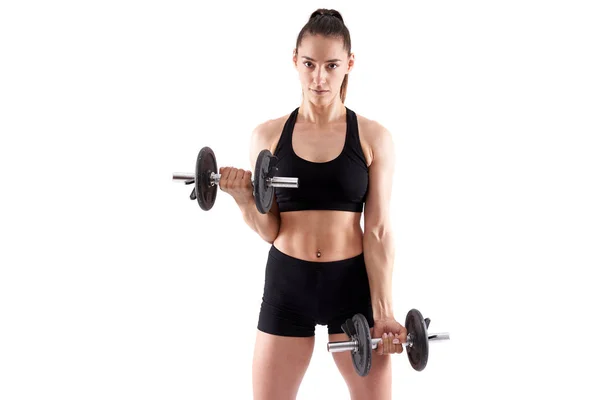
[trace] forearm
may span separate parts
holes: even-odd
[[[273,243],[279,231],[280,223],[279,217],[269,212],[265,214],[261,214],[256,207],[253,201],[245,204],[238,204],[242,213],[243,218],[246,224],[260,236],[261,238],[269,243]]]
[[[380,233],[367,231],[364,236],[363,243],[365,262],[369,280],[373,313],[374,319],[380,319],[393,316],[392,284],[393,266],[395,253],[393,239],[391,232]]]

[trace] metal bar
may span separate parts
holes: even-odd
[[[271,183],[276,184],[282,184],[286,183],[293,184],[297,184],[298,182],[298,178],[288,177],[277,177],[277,176],[270,179]]]
[[[298,188],[298,178],[280,177],[275,177],[267,179],[267,186],[277,187],[284,188]],[[195,174],[191,173],[177,172],[173,174],[173,180],[178,181],[195,181]],[[213,172],[210,176],[212,183],[216,185],[219,184],[221,175]]]
[[[450,338],[449,333],[446,332],[442,333],[428,334],[428,340],[430,341],[449,340]]]
[[[354,351],[358,349],[358,342],[356,341],[345,341],[343,342],[332,342],[328,343],[327,348],[329,352],[337,352],[350,351]]]
[[[277,187],[282,188],[298,188],[298,178],[284,177],[272,177],[274,178],[267,179],[267,186]]]
[[[326,345],[329,352],[339,352],[346,351],[357,350],[359,344],[355,341],[344,341],[340,342],[330,342]],[[433,341],[450,340],[449,333],[433,333],[428,335],[428,340]],[[382,342],[382,338],[371,338],[372,349],[377,348],[378,344]],[[412,345],[412,339],[408,337],[407,343],[403,344],[408,346]]]
[[[268,187],[285,188],[298,188],[298,183],[294,184],[290,183],[274,183],[270,184],[267,184]]]
[[[187,181],[191,180],[194,181],[195,179],[195,174],[192,173],[176,172],[174,173],[173,174],[173,180],[180,180]]]

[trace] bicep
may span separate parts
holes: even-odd
[[[387,130],[382,129],[382,131],[373,137],[371,146],[373,151],[373,160],[369,168],[369,186],[365,205],[364,218],[364,226],[365,232],[370,231],[381,231],[389,221],[389,216],[395,160],[395,155],[394,146],[391,135]]]

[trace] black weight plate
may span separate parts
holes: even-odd
[[[216,199],[218,189],[218,185],[210,185],[210,177],[211,173],[218,174],[216,159],[213,151],[208,147],[203,147],[198,154],[196,166],[195,179],[195,188],[197,200],[202,210],[209,211],[213,206]]]
[[[268,149],[264,149],[258,154],[254,172],[254,195],[256,206],[260,213],[265,214],[270,210],[274,197],[274,187],[270,186],[267,186],[267,180],[269,172],[269,168],[272,155]]]
[[[417,309],[411,309],[406,316],[405,326],[412,339],[412,346],[407,346],[406,349],[409,361],[412,367],[417,371],[421,371],[426,367],[428,359],[428,338],[427,327],[422,315]]]
[[[369,372],[371,368],[372,358],[372,345],[369,325],[367,319],[361,314],[356,314],[352,319],[356,332],[356,336],[351,339],[358,341],[358,351],[352,353],[352,359],[355,370],[360,376],[366,376]]]

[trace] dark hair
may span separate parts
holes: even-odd
[[[348,57],[351,53],[351,42],[350,35],[341,15],[338,11],[330,9],[319,9],[312,13],[308,21],[299,33],[296,44],[296,53],[305,35],[321,35],[326,37],[343,38],[344,49],[348,51]],[[348,80],[348,74],[346,74],[341,86],[340,96],[343,103],[346,96]]]

